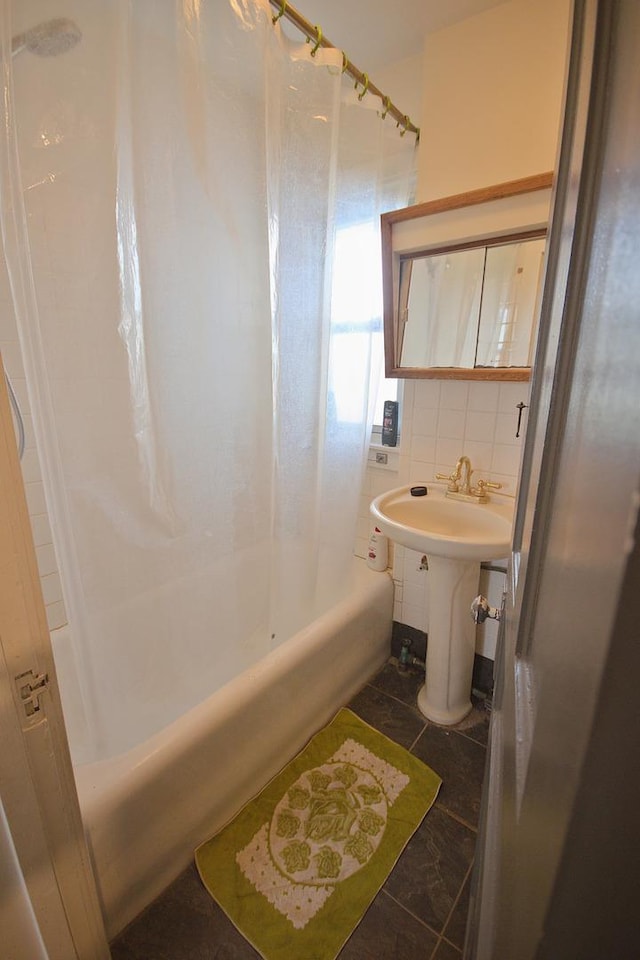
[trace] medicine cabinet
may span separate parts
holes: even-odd
[[[382,215],[385,363],[386,377],[524,380],[529,378],[537,327],[552,176],[547,173],[413,206]]]

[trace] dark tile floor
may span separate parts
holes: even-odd
[[[348,704],[365,721],[428,763],[444,780],[436,802],[408,844],[375,900],[339,955],[339,960],[461,960],[465,933],[470,876],[474,852],[490,715],[479,704],[459,726],[446,729],[427,722],[414,705],[421,680],[419,674],[400,674],[393,659]],[[259,954],[247,943],[202,886],[193,864],[111,944],[113,960],[259,960]]]

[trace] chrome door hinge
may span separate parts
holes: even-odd
[[[35,675],[31,669],[25,672],[16,676],[15,680],[18,691],[27,719],[37,719],[41,709],[40,697],[47,688],[49,684],[49,677],[47,673]]]

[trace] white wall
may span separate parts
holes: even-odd
[[[408,58],[385,68],[376,69],[372,79],[376,84],[404,114],[408,115],[414,124],[419,125],[422,117],[423,85],[423,55]]]
[[[417,200],[427,200],[547,171],[555,167],[568,39],[570,0],[513,0],[426,37],[424,49],[424,68]],[[450,472],[460,454],[468,455],[476,472],[475,478],[499,480],[510,494],[516,493],[522,438],[515,439],[518,402],[528,403],[529,384],[432,380],[404,382],[400,447],[389,457],[392,470],[369,465],[361,500],[356,553],[365,557],[370,523],[368,508],[371,498],[386,489],[419,480],[430,481],[437,472]],[[428,630],[427,572],[420,569],[421,556],[401,548],[394,550],[393,575],[396,586],[395,620],[423,630]],[[487,623],[478,629],[476,652],[493,659],[498,625]],[[493,605],[500,604],[504,576],[483,571],[480,585]]]
[[[426,37],[424,51],[424,86],[419,171],[418,200],[428,200],[554,169],[563,95],[565,60],[567,54],[570,0],[513,0]]]

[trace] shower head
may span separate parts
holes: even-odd
[[[82,34],[75,22],[69,19],[60,18],[47,21],[36,26],[13,37],[12,42],[12,56],[26,50],[39,56],[56,56],[66,52],[72,48],[80,41]]]

